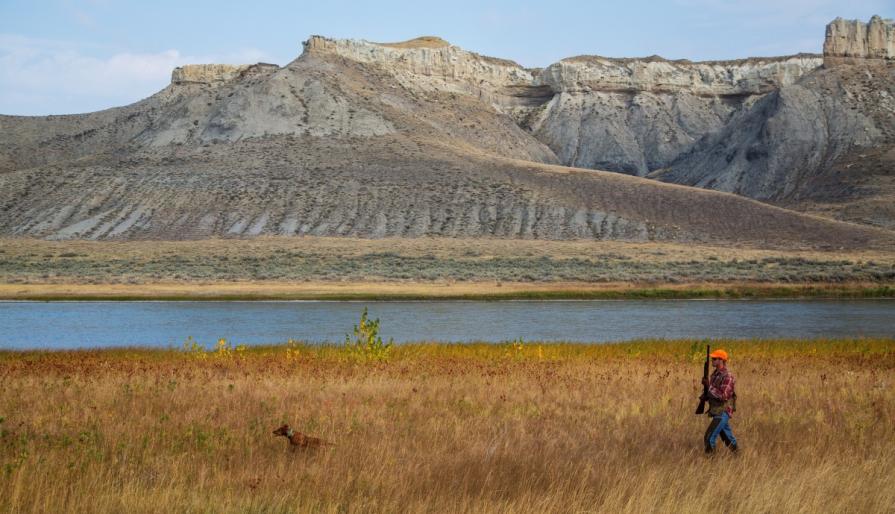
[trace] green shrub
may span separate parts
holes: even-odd
[[[353,333],[353,338],[350,334],[346,334],[345,341],[345,346],[349,353],[364,360],[376,360],[380,361],[388,359],[390,353],[393,346],[393,340],[390,338],[388,342],[384,343],[379,333],[380,327],[380,321],[378,318],[374,320],[369,320],[367,308],[365,308],[361,316],[360,323],[354,326]]]

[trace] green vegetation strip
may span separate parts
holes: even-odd
[[[75,253],[32,252],[25,255],[0,254],[0,275],[11,282],[24,283],[63,279],[88,282],[151,283],[161,281],[231,281],[242,280],[271,281],[340,280],[389,282],[411,280],[424,281],[447,280],[464,281],[547,282],[706,283],[724,283],[741,282],[834,284],[854,282],[885,284],[895,281],[895,266],[890,262],[845,259],[823,260],[794,257],[774,257],[720,260],[713,256],[703,259],[660,261],[607,253],[572,258],[530,257],[504,257],[486,258],[475,255],[463,257],[409,256],[388,252],[370,253],[352,256],[340,256],[285,251],[258,255],[168,255],[151,257],[90,255]]]

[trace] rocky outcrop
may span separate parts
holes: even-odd
[[[334,54],[350,60],[379,67],[395,77],[405,89],[426,93],[438,92],[470,95],[486,103],[499,112],[522,119],[530,109],[541,105],[552,97],[551,89],[535,83],[536,70],[529,70],[512,61],[485,56],[454,46],[439,38],[427,36],[399,43],[375,43],[363,40],[343,39],[331,39],[320,36],[313,36],[304,42],[304,52],[312,54]]]
[[[332,53],[356,61],[381,66],[400,79],[408,86],[438,89],[444,91],[473,91],[466,88],[457,89],[459,84],[474,85],[482,89],[497,90],[510,85],[522,86],[531,85],[533,78],[532,72],[512,61],[483,56],[452,45],[438,38],[425,37],[400,43],[382,44],[360,40],[344,39],[339,40],[313,36],[304,43],[304,51],[310,53]]]
[[[809,206],[818,202],[839,203],[839,208],[826,211],[848,211],[848,202],[873,197],[891,188],[887,170],[877,170],[869,163],[860,158],[871,152],[862,149],[884,149],[895,142],[895,67],[864,64],[854,60],[853,65],[824,68],[799,81],[766,95],[749,108],[733,117],[730,122],[695,145],[666,168],[652,173],[651,177],[680,184],[709,188],[794,207]],[[888,216],[862,217],[849,215],[849,219],[891,227],[895,224]],[[868,170],[864,176],[856,176],[853,172],[860,168]]]
[[[241,72],[248,68],[248,65],[206,64],[195,64],[178,67],[173,70],[171,80],[172,84],[193,83],[211,84],[230,81],[239,76]]]
[[[642,176],[668,165],[703,137],[719,130],[738,112],[748,107],[764,94],[795,82],[821,65],[820,55],[801,54],[787,57],[710,62],[670,61],[657,57],[638,59],[611,59],[600,57],[580,57],[564,60],[548,67],[538,77],[535,83],[548,85],[555,94],[549,102],[525,121],[536,137],[547,144],[565,165],[608,170]]]
[[[692,145],[666,166],[651,173],[650,177],[670,182],[730,192],[789,207],[821,213],[843,219],[890,228],[895,227],[895,210],[891,208],[895,187],[891,179],[891,165],[895,140],[895,62],[893,58],[893,22],[875,16],[867,24],[838,18],[827,26],[824,48],[824,66],[793,83],[785,84],[730,117],[729,121]]]
[[[830,66],[862,60],[876,60],[891,61],[895,60],[895,21],[874,16],[866,24],[858,20],[845,20],[841,18],[837,18],[827,26],[823,49],[825,65]]]
[[[256,65],[218,68],[206,65],[184,67],[186,72],[197,69],[189,76],[195,79],[181,84],[198,83],[216,85],[210,93],[200,90],[184,94],[179,103],[179,110],[175,116],[162,116],[156,122],[154,129],[141,135],[138,142],[162,147],[172,144],[234,142],[242,139],[278,135],[304,135],[331,136],[335,135],[369,137],[391,133],[394,129],[393,125],[381,115],[348,101],[340,90],[325,87],[319,77],[312,73],[303,75],[295,73],[295,67],[280,68],[274,65]]]
[[[321,50],[322,38],[312,38],[304,55],[283,68],[262,63],[251,65],[188,65],[174,70],[172,84],[152,97],[132,105],[86,115],[42,118],[0,116],[0,169],[13,169],[34,166],[131,146],[163,148],[176,145],[233,143],[244,139],[277,136],[293,136],[374,138],[392,133],[402,127],[422,122],[435,139],[507,156],[548,163],[558,162],[550,150],[521,129],[513,120],[484,105],[478,94],[458,94],[459,88],[448,89],[407,85],[385,67],[347,59],[335,52]],[[430,38],[383,47],[401,51],[444,46]]]
[[[260,76],[272,73],[279,69],[278,65],[266,63],[256,63],[258,64],[240,65],[214,64],[201,64],[187,65],[175,68],[172,73],[171,84],[185,84],[190,83],[214,85],[229,82],[240,78]]]
[[[514,87],[548,88],[552,93],[590,91],[671,93],[685,91],[698,95],[716,96],[754,94],[763,94],[795,81],[821,64],[821,55],[801,54],[786,57],[756,58],[728,61],[693,62],[683,60],[672,61],[656,56],[639,59],[618,59],[595,56],[582,56],[565,59],[544,69],[527,69],[512,61],[484,56],[464,50],[438,38],[424,37],[400,43],[383,44],[359,40],[339,40],[313,36],[304,43],[304,51],[310,53],[333,53],[355,61],[381,66],[397,76],[411,88],[425,87],[451,91],[460,82],[475,84],[477,89],[501,90]]]
[[[592,92],[596,91],[637,93],[646,92],[659,94],[685,92],[699,96],[720,96],[761,95],[795,82],[805,74],[821,66],[821,56],[812,54],[799,54],[785,57],[757,58],[727,61],[692,62],[684,60],[670,61],[657,56],[640,59],[615,59],[596,56],[583,56],[566,59],[545,68],[538,76],[535,83],[547,85],[555,92]]]

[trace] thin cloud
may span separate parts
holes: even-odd
[[[90,28],[96,28],[96,22],[93,17],[85,12],[81,11],[74,11],[72,15],[77,23],[85,27]]]
[[[213,62],[224,63],[249,63],[272,60],[265,52],[255,49],[246,49],[220,56],[190,56],[173,49],[152,53],[117,53],[109,56],[97,57],[64,41],[29,38],[17,35],[0,34],[0,114],[38,115],[86,112],[127,104],[146,97],[165,87],[174,68],[186,64]]]

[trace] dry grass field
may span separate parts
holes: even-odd
[[[713,341],[730,350],[740,400],[732,425],[743,449],[738,457],[722,452],[711,459],[702,454],[701,438],[708,419],[694,415],[704,348],[702,341],[644,341],[613,345],[510,343],[499,345],[412,345],[395,347],[384,359],[369,359],[339,347],[287,346],[243,349],[224,344],[217,350],[116,350],[56,352],[0,352],[0,511],[11,512],[650,512],[895,512],[895,340],[858,339],[787,341]],[[333,448],[309,454],[289,452],[285,440],[270,433],[283,422],[335,443]]]
[[[0,300],[50,301],[65,300],[161,300],[165,301],[198,300],[232,301],[265,300],[281,301],[292,300],[495,300],[525,299],[536,300],[592,299],[728,299],[793,298],[895,298],[895,285],[870,282],[769,284],[765,283],[695,283],[650,285],[623,283],[542,282],[538,283],[481,281],[449,282],[376,282],[324,281],[289,283],[265,281],[215,283],[163,282],[144,284],[0,284]]]
[[[266,237],[254,239],[225,239],[194,241],[135,241],[131,242],[53,241],[30,239],[0,239],[0,297],[9,299],[96,298],[294,298],[507,297],[610,297],[617,292],[621,297],[680,296],[680,290],[689,290],[684,296],[774,296],[773,288],[783,296],[849,296],[860,290],[890,288],[895,284],[895,252],[878,250],[854,251],[776,250],[745,247],[597,241],[555,241],[430,238],[406,239],[368,239],[312,237],[290,238]]]

